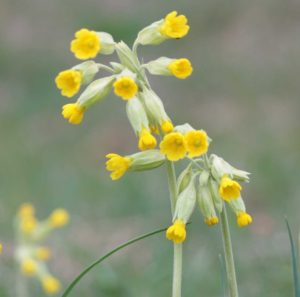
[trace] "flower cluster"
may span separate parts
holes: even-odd
[[[52,276],[48,269],[46,262],[51,258],[51,251],[47,246],[42,245],[42,241],[50,234],[53,229],[60,228],[69,222],[69,214],[63,209],[55,209],[45,221],[38,221],[35,215],[35,208],[29,203],[21,205],[16,218],[16,232],[18,245],[15,254],[16,260],[19,262],[21,273],[28,277],[35,277],[39,279],[44,291],[49,295],[57,293],[60,289],[61,286],[59,280]]]
[[[225,201],[237,216],[237,224],[241,227],[247,226],[252,220],[251,216],[247,214],[241,195],[242,188],[239,182],[245,182],[249,180],[247,172],[236,169],[216,155],[207,155],[211,140],[204,130],[194,128],[189,124],[175,125],[165,110],[163,102],[150,86],[146,73],[164,76],[173,76],[179,79],[184,79],[190,76],[193,71],[192,63],[186,58],[175,59],[167,57],[162,57],[145,63],[141,63],[137,53],[138,47],[142,45],[157,45],[169,39],[179,39],[187,35],[189,31],[188,18],[173,11],[164,18],[149,25],[139,32],[132,48],[122,41],[116,43],[110,34],[82,29],[75,34],[75,38],[71,43],[71,50],[78,59],[87,59],[94,58],[99,54],[111,54],[115,51],[118,57],[119,62],[110,62],[109,66],[90,60],[63,71],[56,78],[56,83],[63,96],[70,97],[75,96],[83,84],[87,86],[75,103],[64,105],[62,115],[72,124],[79,124],[82,120],[87,109],[104,98],[111,90],[126,103],[126,112],[130,123],[137,138],[137,146],[140,152],[123,156],[113,153],[107,155],[106,169],[111,172],[112,181],[122,177],[128,171],[150,170],[169,162],[175,162],[183,159],[188,161],[188,165],[179,176],[177,180],[176,206],[174,204],[173,225],[167,230],[166,237],[176,243],[182,243],[186,237],[185,226],[197,204],[204,217],[204,222],[208,225],[214,225],[218,223],[218,213],[222,212]],[[100,71],[108,71],[110,76],[94,79],[95,75]]]

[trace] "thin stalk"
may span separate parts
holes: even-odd
[[[172,297],[181,297],[181,293],[182,273],[182,244],[178,244],[174,243],[174,248],[173,271],[173,280],[172,293]],[[172,215],[174,214],[177,197],[176,176],[175,172],[174,163],[169,161],[167,161],[168,184],[169,184],[170,199],[171,205]]]
[[[221,221],[221,228],[222,232],[223,242],[225,261],[229,291],[229,296],[232,297],[237,297],[239,296],[238,292],[236,276],[232,246],[230,233],[227,216],[226,210],[226,206],[224,204],[223,210],[220,215]]]
[[[16,271],[16,296],[19,297],[28,297],[28,289],[27,285],[26,280],[21,274],[19,271]]]

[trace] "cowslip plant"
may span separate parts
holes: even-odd
[[[47,247],[43,245],[43,241],[47,238],[54,229],[60,228],[67,224],[69,220],[69,215],[67,211],[63,209],[55,209],[46,220],[40,221],[35,217],[35,207],[31,204],[27,203],[20,206],[15,222],[16,238],[17,246],[15,252],[15,258],[19,266],[20,272],[18,283],[16,287],[18,291],[16,296],[26,296],[27,288],[24,277],[33,277],[39,280],[45,293],[49,295],[55,294],[60,290],[61,286],[60,281],[50,273],[46,263],[51,257],[51,250]]]
[[[178,58],[160,57],[152,61],[142,62],[138,54],[139,46],[156,45],[171,39],[180,39],[187,35],[190,28],[186,17],[173,11],[160,20],[153,23],[141,30],[138,35],[131,49],[125,42],[115,42],[112,36],[105,32],[98,32],[86,29],[82,29],[75,33],[75,38],[71,43],[70,49],[78,59],[85,60],[95,58],[99,55],[109,55],[116,51],[118,61],[112,61],[108,66],[92,60],[88,60],[58,74],[55,81],[63,96],[72,97],[78,93],[82,87],[86,86],[75,102],[64,105],[62,109],[62,115],[69,123],[77,125],[81,123],[85,114],[94,104],[103,100],[111,91],[124,102],[129,121],[137,138],[137,144],[138,152],[126,155],[114,153],[107,154],[106,169],[111,172],[111,180],[118,180],[128,172],[151,170],[164,165],[167,169],[167,173],[172,215],[172,224],[166,231],[166,238],[174,243],[174,256],[172,297],[181,297],[182,259],[182,253],[183,243],[187,237],[186,225],[197,205],[202,215],[204,222],[209,226],[214,226],[221,220],[224,247],[225,261],[229,285],[230,296],[234,297],[238,295],[230,236],[226,211],[226,204],[230,207],[236,216],[237,226],[244,227],[252,223],[252,218],[247,212],[241,195],[242,187],[240,183],[249,181],[249,173],[235,168],[223,159],[215,154],[207,154],[212,141],[205,130],[192,127],[189,123],[176,124],[166,111],[163,102],[150,85],[147,75],[172,76],[181,80],[188,78],[193,73],[193,66],[187,58]],[[186,162],[186,168],[177,176],[175,168],[175,163],[180,161]],[[95,78],[98,73],[102,74],[106,72],[110,75],[99,78]]]

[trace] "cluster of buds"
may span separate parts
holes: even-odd
[[[69,219],[69,214],[63,209],[55,209],[46,220],[40,221],[36,218],[34,207],[30,204],[22,204],[19,210],[16,219],[16,226],[17,247],[15,253],[15,257],[20,266],[21,273],[25,276],[30,277],[36,277],[41,283],[43,290],[49,295],[57,293],[60,289],[61,286],[59,280],[54,277],[49,271],[46,262],[51,258],[51,250],[42,244],[43,240],[47,238],[53,230],[62,227],[68,223]]]
[[[189,30],[188,19],[183,15],[179,15],[174,10],[162,19],[151,24],[139,32],[131,49],[124,41],[115,42],[112,36],[107,33],[91,31],[83,28],[75,34],[76,39],[71,42],[71,50],[78,59],[88,59],[93,58],[100,54],[111,54],[115,51],[119,59],[119,62],[110,62],[109,66],[97,63],[91,60],[82,63],[60,73],[56,78],[56,83],[63,96],[71,97],[77,93],[84,84],[88,85],[79,97],[75,103],[64,105],[62,115],[72,124],[80,124],[87,109],[104,98],[113,89],[115,94],[126,102],[126,110],[129,121],[137,138],[137,147],[141,152],[123,156],[113,153],[107,155],[106,169],[111,172],[112,181],[120,178],[128,171],[150,170],[162,165],[166,162],[173,162],[185,159],[189,162],[186,168],[177,179],[177,198],[173,219],[173,225],[168,229],[166,234],[167,238],[177,243],[183,242],[186,237],[185,226],[191,215],[197,203],[204,217],[205,224],[214,225],[219,221],[217,213],[222,211],[225,202],[229,204],[237,216],[238,225],[242,227],[251,223],[252,219],[246,212],[244,203],[240,195],[241,189],[239,181],[248,181],[248,173],[234,168],[222,159],[214,155],[208,156],[207,154],[211,140],[203,129],[195,129],[189,124],[175,125],[165,110],[163,102],[150,86],[146,73],[154,75],[172,76],[183,80],[192,74],[193,68],[190,61],[185,58],[174,59],[166,57],[162,57],[142,64],[137,53],[138,47],[142,45],[157,45],[167,40],[174,39],[180,39],[188,34]],[[93,80],[98,71],[109,71],[109,76]]]

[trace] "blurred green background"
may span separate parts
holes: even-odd
[[[109,152],[130,153],[136,151],[136,141],[125,114],[124,103],[112,94],[103,102],[87,112],[83,123],[79,126],[71,126],[60,115],[61,106],[68,102],[55,87],[54,80],[57,73],[78,63],[69,51],[69,45],[75,31],[83,27],[111,33],[117,41],[122,40],[131,44],[139,30],[174,9],[187,15],[191,26],[190,35],[179,41],[169,41],[157,47],[140,48],[140,53],[145,61],[161,56],[188,57],[194,64],[194,74],[189,80],[181,81],[171,78],[151,78],[152,85],[164,101],[168,112],[176,123],[190,122],[193,126],[205,129],[213,140],[210,151],[220,155],[233,164],[252,173],[252,182],[244,187],[244,196],[248,211],[254,216],[254,223],[247,229],[237,229],[233,215],[231,221],[240,294],[245,297],[270,296],[293,296],[288,238],[283,217],[287,215],[294,229],[298,231],[300,185],[299,181],[300,145],[299,131],[300,91],[300,2],[296,0],[229,0],[166,0],[160,1],[122,0],[68,0],[60,1],[38,0],[17,1],[2,0],[0,4],[0,169],[1,173],[0,186],[0,237],[6,248],[0,260],[0,297],[14,296],[15,272],[13,261],[14,240],[12,222],[18,206],[24,202],[33,202],[37,208],[39,217],[44,219],[55,207],[64,207],[71,213],[72,219],[69,226],[57,232],[48,242],[55,254],[50,269],[66,286],[85,266],[116,245],[137,235],[170,224],[170,213],[165,168],[138,174],[128,174],[119,181],[113,183],[105,169],[105,154]],[[89,274],[71,296],[88,296],[127,297],[170,296],[172,269],[172,244],[164,239],[164,235],[159,235],[126,249]],[[189,230],[184,255],[184,296],[222,296],[220,263],[218,257],[222,250],[219,226],[212,228],[206,227],[197,211]],[[31,281],[31,296],[43,296],[37,284]],[[102,61],[116,60],[116,56],[98,57]]]

